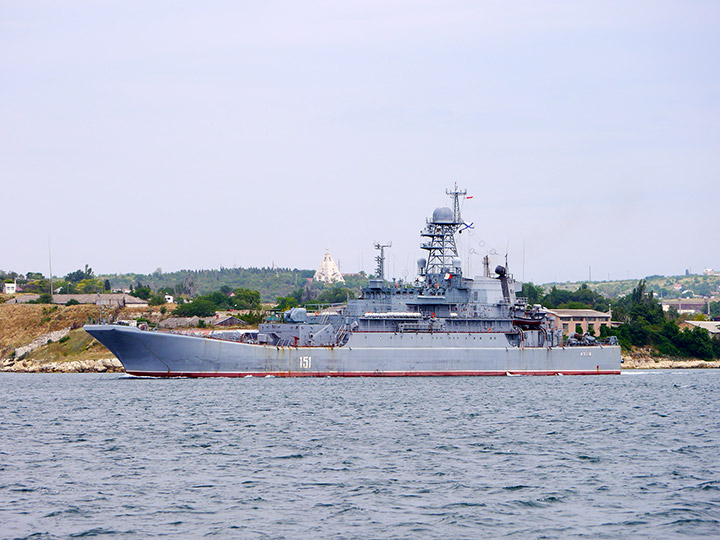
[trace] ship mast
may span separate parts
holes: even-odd
[[[458,227],[463,223],[461,215],[459,198],[461,197],[465,198],[467,194],[467,190],[459,190],[456,182],[453,191],[446,190],[446,194],[452,197],[453,201],[453,214],[454,220]]]
[[[392,243],[390,242],[386,244],[375,243],[374,247],[380,252],[378,256],[374,257],[377,263],[376,272],[377,279],[384,280],[384,263],[385,259],[384,250],[387,247],[391,247]]]
[[[433,213],[432,219],[427,222],[425,229],[420,234],[428,240],[421,247],[429,252],[425,269],[426,286],[438,289],[442,286],[447,274],[460,273],[461,269],[457,267],[458,253],[454,235],[463,224],[460,207],[460,198],[466,196],[467,190],[458,190],[457,183],[453,191],[446,190],[446,193],[452,197],[452,209],[445,207],[437,208]]]

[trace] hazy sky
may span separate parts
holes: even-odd
[[[462,235],[463,258],[471,274],[481,273],[481,256],[494,249],[493,267],[508,250],[511,272],[528,281],[573,280],[612,279],[720,268],[720,2],[714,1],[325,1],[75,1],[21,2],[0,0],[0,185],[2,189],[0,270],[48,272],[48,236],[54,273],[60,276],[89,264],[98,274],[261,265],[316,269],[328,247],[343,272],[373,271],[373,242],[392,242],[386,270],[390,276],[414,278],[422,226],[435,208],[450,203],[444,191],[456,182],[474,197],[463,206],[464,217],[476,230]]]

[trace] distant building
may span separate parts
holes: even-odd
[[[205,317],[172,317],[164,320],[159,323],[160,327],[165,328],[172,329],[188,327],[197,327],[202,320],[207,326],[243,326],[247,324],[246,322],[233,316],[231,316],[216,314],[215,316]]]
[[[192,317],[171,317],[160,321],[159,326],[162,328],[174,329],[176,328],[197,326],[200,318],[196,316]]]
[[[720,339],[720,322],[716,321],[696,321],[689,320],[681,322],[679,326],[682,328],[691,328],[698,327],[706,329],[710,334],[713,339]]]
[[[338,268],[331,256],[328,249],[325,254],[321,263],[318,269],[313,276],[313,280],[328,283],[346,283]]]
[[[166,303],[170,303],[170,304],[174,303],[174,297],[171,295],[165,295],[164,298]]]
[[[65,304],[71,300],[75,300],[80,304],[91,304],[116,307],[144,307],[149,305],[148,301],[123,293],[116,294],[112,293],[91,293],[87,294],[54,294],[52,300],[54,304]]]
[[[246,325],[246,322],[233,316],[222,316],[216,313],[216,316],[203,318],[206,324],[214,326],[239,326]]]
[[[688,314],[707,313],[707,306],[710,302],[716,300],[711,298],[679,298],[677,299],[670,299],[662,300],[661,303],[663,310],[667,312],[673,306],[679,314]]]
[[[14,283],[3,283],[3,291],[1,291],[5,294],[16,294],[17,290],[17,287],[16,282],[12,282]]]
[[[24,304],[33,301],[37,300],[40,296],[39,294],[21,294],[6,301],[5,304]]]
[[[97,293],[90,293],[86,294],[53,294],[52,299],[52,304],[65,305],[69,300],[74,300],[81,304],[90,304],[115,307],[145,307],[149,305],[148,301],[125,294],[119,294],[107,293],[103,294]],[[25,294],[17,296],[6,303],[22,304],[37,300],[40,295],[36,294]]]
[[[576,328],[579,323],[583,333],[589,333],[592,329],[596,336],[600,334],[600,329],[602,326],[611,327],[611,313],[605,313],[590,309],[555,309],[549,310],[549,318],[553,320],[555,327],[561,329],[564,335],[570,335],[576,332]]]

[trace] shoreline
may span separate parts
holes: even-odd
[[[0,372],[11,373],[125,373],[125,369],[117,358],[112,357],[103,359],[89,360],[49,361],[19,360],[13,363],[3,362]]]
[[[0,373],[124,373],[125,369],[117,358],[111,357],[102,359],[88,360],[52,361],[20,360],[15,362],[4,361],[0,369]],[[696,359],[673,359],[646,357],[624,357],[621,366],[621,371],[632,370],[683,369],[713,369],[720,368],[720,361],[707,361]]]
[[[659,357],[658,358],[648,357],[635,358],[629,357],[624,357],[621,366],[621,370],[629,370],[668,369],[715,369],[720,368],[720,361],[708,361],[697,359],[670,359]]]

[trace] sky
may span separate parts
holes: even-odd
[[[133,0],[0,2],[0,228],[0,270],[48,273],[51,253],[53,275],[61,276],[89,264],[97,274],[244,267],[317,268],[327,248],[344,273],[375,270],[373,243],[389,243],[385,276],[413,279],[421,252],[419,234],[435,208],[451,204],[446,192],[456,184],[473,196],[462,204],[463,218],[475,227],[458,238],[466,275],[481,274],[483,255],[490,254],[493,267],[506,259],[515,278],[535,282],[622,279],[720,269],[720,3],[713,1],[392,1],[235,1]]]

